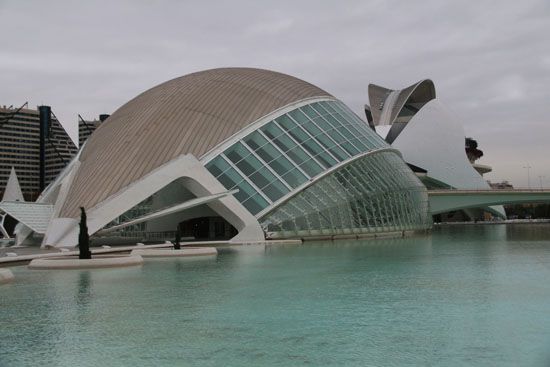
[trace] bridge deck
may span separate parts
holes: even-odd
[[[449,189],[445,190],[428,190],[430,206],[430,214],[433,215],[456,210],[497,205],[525,203],[533,203],[550,202],[550,189],[499,189],[477,190],[462,190]]]

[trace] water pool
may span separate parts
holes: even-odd
[[[217,260],[148,260],[143,267],[86,271],[31,271],[23,267],[12,268],[17,281],[0,287],[0,366],[390,366],[466,366],[549,366],[550,359],[550,225],[487,225],[435,228],[432,235],[398,239],[306,243],[301,246],[245,246],[222,250]]]

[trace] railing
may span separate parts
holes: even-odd
[[[116,236],[126,238],[136,238],[144,240],[163,240],[175,238],[176,231],[159,231],[155,232],[141,231],[119,231],[121,232],[109,233],[108,236]]]
[[[464,189],[451,188],[447,189],[438,189],[428,190],[428,192],[453,192],[476,193],[490,193],[494,192],[503,193],[515,193],[513,192],[522,193],[550,193],[550,188],[515,188],[511,189],[507,188],[503,188],[471,189]]]

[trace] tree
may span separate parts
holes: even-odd
[[[79,227],[80,231],[79,232],[79,259],[91,259],[91,252],[89,248],[89,238],[87,226],[87,219],[85,209],[82,207],[80,207],[81,211],[81,219]]]

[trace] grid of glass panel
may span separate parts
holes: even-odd
[[[428,199],[426,189],[396,153],[391,151],[384,151],[361,158],[321,179],[260,218],[260,223],[269,238],[305,237],[310,236],[348,234],[424,229],[429,227],[428,214]]]
[[[269,122],[240,140],[209,162],[206,167],[228,190],[238,188],[240,192],[234,196],[254,215],[299,186],[339,163],[347,160],[356,155],[376,149],[388,147],[387,143],[377,135],[358,117],[339,101],[320,101],[297,108]]]

